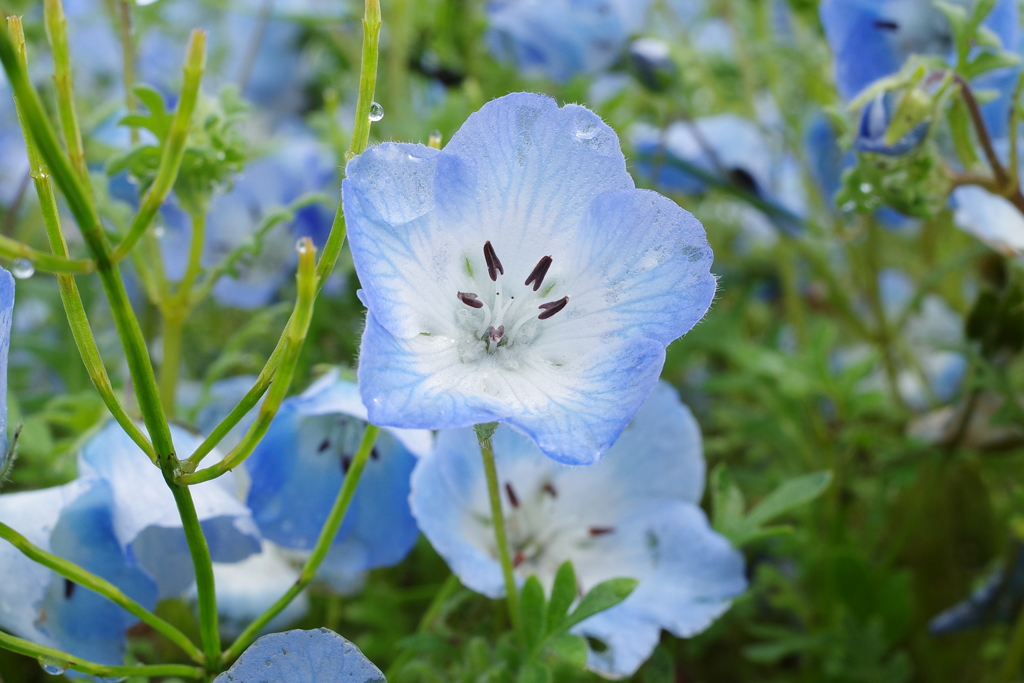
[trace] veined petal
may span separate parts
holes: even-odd
[[[3,472],[8,454],[7,427],[7,374],[12,318],[15,300],[15,285],[13,276],[6,269],[0,268],[0,472]]]
[[[503,365],[500,359],[485,358],[485,369],[461,362],[457,341],[436,335],[403,340],[388,334],[370,312],[364,333],[359,370],[360,388],[373,424],[425,428],[450,428],[501,420],[531,435],[550,458],[569,464],[595,463],[612,444],[652,390],[664,361],[664,345],[649,339],[573,339],[547,344],[535,354],[523,354]]]
[[[94,476],[104,479],[110,486],[113,498],[113,520],[115,533],[130,560],[138,565],[159,584],[161,597],[179,595],[194,581],[194,571],[177,508],[160,471],[147,458],[116,422],[111,421],[84,446],[79,456],[79,470],[85,476]],[[213,560],[217,562],[237,562],[260,549],[260,537],[249,511],[235,496],[232,476],[190,487],[200,521],[207,538]],[[177,453],[191,453],[200,443],[201,439],[172,424],[171,431]]]
[[[352,683],[386,683],[382,672],[368,660],[355,645],[326,628],[308,631],[296,630],[265,635],[250,646],[230,669],[216,678],[214,683],[229,683],[233,681],[259,681],[263,683],[317,683],[342,680]]]

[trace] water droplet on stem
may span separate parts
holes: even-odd
[[[31,277],[35,272],[35,267],[33,263],[27,259],[23,258],[16,258],[12,264],[11,271],[14,276],[19,279],[26,279]]]
[[[373,102],[370,108],[368,117],[370,121],[375,122],[380,121],[384,115],[384,111],[382,106],[378,102]]]

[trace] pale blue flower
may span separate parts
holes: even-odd
[[[7,459],[9,455],[9,446],[7,436],[7,375],[13,313],[15,300],[15,286],[14,279],[9,271],[0,267],[0,485],[2,485],[3,473],[7,464]]]
[[[488,31],[487,38],[490,51],[501,60],[513,62],[527,75],[544,75],[557,82],[564,82],[580,74],[593,74],[606,69],[618,59],[629,36],[640,29],[650,5],[650,0],[490,0],[487,5]]]
[[[713,257],[702,226],[687,212],[656,192],[634,189],[615,133],[589,110],[572,104],[560,109],[552,99],[534,94],[514,94],[495,100],[470,117],[442,151],[411,144],[381,144],[350,161],[342,188],[351,249],[368,313],[360,354],[359,385],[373,424],[435,430],[500,420],[526,433],[552,458],[574,464],[593,463],[614,442],[653,387],[663,364],[666,345],[689,330],[707,312],[717,284],[709,269]]]
[[[954,51],[952,32],[945,16],[931,0],[826,0],[819,6],[821,21],[828,41],[834,53],[836,81],[840,94],[847,100],[852,99],[874,81],[897,72],[911,55],[935,55],[951,59]],[[1005,135],[1010,100],[1018,69],[1014,67],[995,70],[977,79],[975,86],[982,89],[996,89],[1000,95],[984,107],[986,119],[993,137]],[[1005,49],[1016,50],[1019,40],[1019,18],[1016,0],[998,0],[983,24],[997,36]],[[961,1],[954,3],[964,6],[971,3]]]
[[[22,637],[98,663],[116,665],[123,664],[126,644],[125,631],[138,620],[122,608],[93,592],[32,561],[6,542],[0,542],[0,627]],[[114,526],[112,490],[102,479],[78,479],[66,485],[48,489],[0,496],[0,520],[26,537],[30,542],[111,582],[127,595],[148,609],[155,608],[158,596],[157,584],[139,568],[131,564],[122,551]]]
[[[952,202],[954,209],[954,220],[958,227],[979,239],[1005,255],[1014,256],[1024,252],[1024,216],[1014,204],[1004,197],[992,193],[978,186],[962,186],[952,192]]]
[[[928,626],[930,633],[938,635],[956,633],[982,627],[992,623],[1011,623],[1017,618],[1024,593],[1024,547],[1020,547],[1009,566],[1001,567],[990,575],[970,596],[936,616],[930,621]]]
[[[326,628],[306,631],[295,630],[263,636],[250,646],[230,669],[217,677],[213,683],[251,682],[270,683],[335,683],[342,680],[346,683],[386,683],[384,675],[354,644]]]
[[[9,207],[28,181],[29,165],[24,141],[14,104],[12,93],[4,74],[0,71],[0,158],[4,158],[4,163],[0,164],[0,206]]]
[[[110,421],[103,429],[85,444],[79,456],[79,471],[82,478],[99,478],[109,485],[112,496],[111,508],[114,532],[129,561],[138,566],[158,584],[161,597],[174,597],[185,591],[194,580],[194,570],[176,505],[161,473],[115,421]],[[249,511],[237,498],[237,481],[232,475],[190,487],[202,527],[208,542],[212,559],[216,562],[237,562],[260,550],[260,536]],[[171,431],[177,453],[188,455],[200,445],[201,439],[172,424]]]
[[[582,592],[613,576],[638,578],[639,587],[621,605],[580,623],[572,632],[602,641],[608,649],[589,652],[589,667],[606,675],[627,676],[634,672],[656,647],[662,628],[684,638],[706,629],[746,587],[743,556],[710,528],[700,508],[705,472],[699,427],[672,387],[660,383],[631,423],[601,462],[586,468],[569,468],[545,458],[529,439],[507,427],[499,427],[492,438],[517,582],[535,573],[548,590],[559,567],[566,559],[573,562]],[[465,586],[496,599],[505,593],[497,555],[484,474],[475,433],[470,429],[441,431],[434,453],[420,460],[413,475],[412,508],[421,529]]]
[[[264,438],[244,465],[251,481],[246,500],[264,537],[282,547],[299,551],[311,551],[335,501],[366,428],[366,414],[356,384],[339,379],[338,372],[333,370],[300,395],[285,400]],[[351,586],[353,578],[370,569],[398,564],[413,547],[419,533],[409,508],[410,476],[417,457],[430,451],[433,437],[427,431],[381,430],[341,528],[322,569],[320,578],[340,590]]]

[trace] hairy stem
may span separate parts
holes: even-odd
[[[509,547],[501,500],[499,480],[490,436],[479,440],[480,447],[486,478],[496,544],[504,580],[509,614],[515,631],[522,642],[523,636],[518,599],[518,589],[514,578],[512,558]]]

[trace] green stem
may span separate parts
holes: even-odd
[[[783,300],[787,316],[793,326],[798,346],[802,349],[806,347],[807,339],[807,332],[806,313],[800,287],[797,269],[798,265],[794,249],[790,240],[781,240],[776,247],[777,262],[783,293]]]
[[[239,443],[224,459],[211,467],[185,474],[178,479],[180,483],[190,485],[216,478],[241,464],[253,451],[265,434],[289,390],[302,345],[308,330],[316,295],[316,279],[315,274],[316,250],[310,238],[303,238],[299,243],[299,269],[296,277],[298,288],[297,302],[284,337],[285,342],[278,371],[256,418]],[[185,470],[198,464],[194,454],[185,464]]]
[[[289,605],[294,598],[310,583],[330,549],[345,517],[354,495],[362,473],[369,458],[379,433],[379,428],[368,424],[364,435],[342,484],[342,486],[310,556],[307,560],[297,581],[279,600],[245,629],[223,656],[223,662],[229,663],[236,659],[270,621]]]
[[[172,188],[177,177],[185,150],[188,132],[198,97],[199,88],[205,65],[205,51],[206,35],[204,31],[197,29],[192,32],[186,55],[183,86],[175,114],[162,150],[160,162],[154,182],[144,196],[139,211],[134,218],[127,234],[113,252],[111,259],[115,264],[125,258],[151,224],[159,208]]]
[[[366,0],[363,22],[363,39],[360,78],[350,150],[346,156],[348,159],[361,153],[367,148],[371,123],[369,116],[375,92],[378,61],[378,49],[381,24],[381,12],[379,0]]]
[[[894,403],[903,411],[907,410],[899,388],[898,373],[895,361],[892,340],[892,331],[881,296],[878,280],[880,269],[878,258],[880,254],[880,228],[875,220],[867,217],[866,257],[868,268],[867,293],[876,321],[876,332],[875,339],[882,357],[886,375]]]
[[[202,268],[201,262],[205,240],[206,216],[206,205],[201,205],[190,211],[191,227],[191,237],[188,261],[185,273],[177,291],[177,297],[182,305],[187,307],[190,301],[192,288]]]
[[[150,441],[121,405],[113,389],[91,330],[77,286],[72,276],[57,274],[60,293],[72,333],[84,364],[93,383],[111,414],[154,463],[156,459],[155,451]],[[53,253],[64,258],[68,255],[67,245],[62,233],[55,195],[50,177],[42,164],[41,155],[29,130],[20,102],[16,101],[16,109],[23,128],[30,165],[30,171],[38,197],[45,230]],[[27,70],[24,45],[24,37],[19,17],[8,17],[8,24],[22,69]]]
[[[456,574],[450,574],[440,589],[434,596],[430,604],[421,619],[416,633],[420,635],[428,633],[447,600],[462,586]],[[414,657],[414,652],[406,648],[389,667],[385,675],[385,680],[396,681],[407,663]]]
[[[151,612],[133,600],[108,581],[87,571],[68,561],[52,554],[34,545],[18,532],[5,524],[0,523],[0,537],[10,543],[28,558],[54,571],[64,577],[107,598],[155,629],[177,645],[192,659],[200,664],[204,664],[204,657],[187,636],[172,625]]]
[[[64,135],[65,145],[73,165],[77,170],[82,181],[87,183],[89,179],[83,142],[74,106],[73,79],[66,30],[66,20],[61,0],[44,0],[44,13],[47,37],[50,44],[54,62],[54,79],[58,113]]]
[[[8,32],[0,30],[0,57],[12,88],[23,108],[28,127],[42,157],[60,188],[97,263],[98,272],[124,352],[142,416],[151,437],[158,462],[174,495],[195,567],[204,648],[209,666],[215,667],[220,646],[212,574],[212,562],[189,491],[172,483],[181,468],[175,453],[169,426],[162,407],[156,380],[139,323],[131,307],[123,281],[116,266],[111,260],[111,247],[99,217],[79,177],[60,148],[37,95],[20,63]],[[193,44],[201,34],[193,32]]]
[[[119,34],[122,50],[123,72],[123,86],[125,90],[125,103],[128,114],[136,113],[136,103],[134,93],[135,73],[135,59],[132,30],[131,3],[127,0],[118,0],[119,28]],[[139,133],[137,127],[133,125],[131,129],[131,145],[136,146],[139,142]]]
[[[173,416],[175,412],[176,400],[176,390],[182,358],[182,348],[185,313],[175,309],[163,312],[162,341],[162,358],[160,368],[160,395],[163,406],[167,414]]]
[[[106,666],[78,658],[56,649],[36,644],[0,631],[0,647],[22,655],[31,657],[60,668],[73,670],[109,679],[137,676],[145,677],[174,676],[201,680],[206,675],[203,668],[177,664],[126,666]]]
[[[523,637],[518,598],[518,589],[514,578],[512,559],[508,543],[500,492],[499,480],[490,436],[479,440],[480,447],[486,478],[497,549],[504,579],[509,615],[517,636],[523,641]]]
[[[13,239],[0,235],[0,257],[11,259],[25,259],[32,263],[37,270],[54,273],[73,273],[84,274],[94,272],[97,264],[91,259],[70,259],[52,255],[35,249]]]

